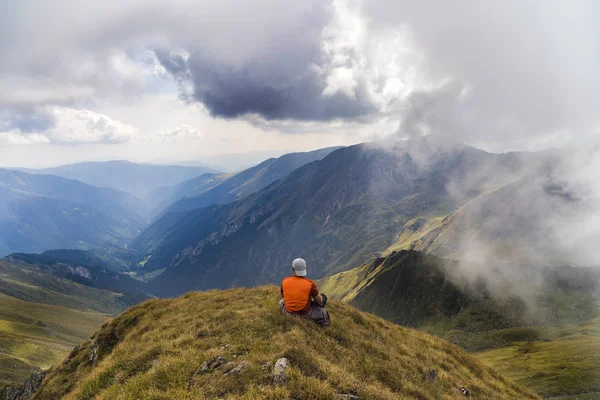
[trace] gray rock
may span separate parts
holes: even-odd
[[[214,357],[208,362],[208,369],[212,370],[217,368],[223,365],[227,362],[225,358],[219,355]]]
[[[31,375],[24,383],[22,387],[6,387],[3,394],[1,390],[0,392],[3,396],[3,400],[29,400],[33,395],[37,389],[38,389],[47,373],[48,372],[39,372]]]
[[[243,361],[235,367],[224,374],[224,375],[229,376],[235,376],[240,374],[249,367],[249,363],[245,361]]]
[[[90,362],[88,363],[94,363],[98,358],[98,351],[99,345],[97,341],[95,341],[92,346],[90,350],[89,357],[88,361]]]
[[[23,393],[23,388],[19,388],[7,386],[3,391],[3,399],[10,400],[20,400]]]
[[[208,365],[208,361],[207,363],[206,361],[202,363],[199,368],[196,372],[196,375],[199,372],[204,372],[209,370]]]
[[[211,360],[203,362],[193,376],[195,376],[200,372],[206,372],[211,371],[223,365],[227,362],[225,358],[219,355],[215,356]]]
[[[285,383],[287,379],[287,372],[289,368],[289,362],[287,358],[280,358],[275,364],[273,368],[273,384],[277,386],[281,385]]]
[[[227,362],[227,363],[220,367],[218,368],[224,370],[225,370],[224,374],[226,373],[235,367],[237,365],[233,362]]]

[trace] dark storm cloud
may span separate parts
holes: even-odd
[[[310,7],[293,6],[297,12],[295,16],[291,15],[284,9],[280,9],[281,2],[274,9],[277,18],[269,22],[269,36],[245,31],[249,25],[256,29],[254,24],[245,24],[239,27],[231,26],[227,29],[236,32],[235,37],[222,37],[214,36],[210,45],[200,39],[193,41],[186,40],[182,47],[190,56],[187,60],[178,53],[162,49],[154,51],[160,64],[184,86],[187,100],[201,102],[214,117],[235,118],[250,114],[256,114],[268,120],[305,120],[326,121],[339,118],[351,119],[376,111],[365,87],[357,87],[354,96],[338,93],[324,94],[330,61],[323,51],[323,30],[330,22],[333,15],[328,1],[312,1]],[[248,21],[252,21],[258,10],[249,10]]]
[[[11,94],[19,86],[26,88],[21,96],[0,94],[0,104],[66,104],[140,95],[145,80],[142,75],[148,66],[136,61],[136,51],[152,50],[162,67],[179,81],[188,100],[202,103],[215,117],[234,118],[253,113],[267,119],[328,120],[361,116],[375,111],[367,90],[357,85],[353,94],[339,92],[325,93],[331,60],[323,54],[323,31],[335,15],[335,10],[330,0],[240,2],[230,0],[194,2],[181,0],[123,4],[114,0],[81,3],[73,0],[40,1],[25,0],[8,8],[0,20],[0,24],[9,28],[6,37],[15,38],[8,43],[0,38],[0,58],[8,61],[0,65],[1,88],[6,87]]]
[[[322,95],[325,85],[322,78],[313,67],[307,65],[305,70],[283,72],[277,67],[285,62],[271,62],[271,66],[249,64],[240,68],[216,64],[200,55],[192,54],[188,63],[190,81],[193,86],[192,96],[194,100],[202,102],[214,117],[234,118],[249,114],[257,114],[269,120],[289,119],[326,121],[338,118],[354,118],[375,111],[364,89],[357,90],[355,99],[342,94]],[[168,65],[163,64],[166,70]]]
[[[175,54],[167,50],[163,49],[155,49],[154,52],[159,62],[165,69],[168,72],[175,77],[182,78],[186,76],[188,71],[187,67],[187,63],[183,56],[179,54]]]

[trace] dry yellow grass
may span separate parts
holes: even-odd
[[[310,321],[300,318],[281,315],[278,311],[278,288],[269,286],[252,289],[237,289],[188,294],[180,298],[167,300],[151,300],[134,307],[109,322],[90,340],[74,351],[66,361],[51,372],[33,399],[217,399],[334,399],[335,394],[354,394],[363,399],[445,399],[464,398],[458,389],[459,385],[468,388],[475,399],[538,399],[537,395],[507,380],[458,348],[441,339],[413,330],[398,326],[344,304],[333,302],[328,306],[332,319],[332,327],[320,329]],[[246,361],[250,366],[237,376],[223,375],[231,366],[194,375],[201,363],[219,354],[235,364]],[[271,364],[281,357],[288,358],[291,365],[287,382],[281,387],[272,386]],[[435,369],[439,378],[432,382],[426,379],[427,372]],[[95,351],[98,356],[95,361],[89,361]]]

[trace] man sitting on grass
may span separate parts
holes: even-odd
[[[308,317],[322,327],[329,326],[330,322],[329,313],[324,309],[327,298],[324,294],[320,294],[316,285],[312,280],[306,278],[306,270],[307,268],[305,260],[301,258],[296,258],[292,264],[293,275],[283,279],[281,286],[281,293],[283,298],[280,302],[280,308],[282,313]]]

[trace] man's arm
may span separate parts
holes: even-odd
[[[316,303],[320,305],[322,305],[323,300],[321,296],[315,283],[313,282],[311,289],[311,296],[315,302]]]

